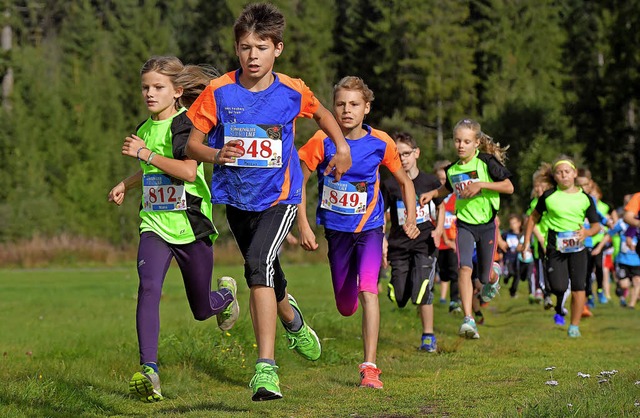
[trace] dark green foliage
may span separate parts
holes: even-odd
[[[377,95],[366,122],[390,133],[403,129],[416,137],[422,150],[419,165],[429,172],[435,159],[454,158],[451,136],[452,125],[465,115],[479,119],[485,131],[510,148],[507,165],[515,174],[516,195],[504,201],[508,211],[527,206],[533,172],[542,160],[548,161],[566,152],[591,169],[607,200],[618,207],[624,194],[636,191],[640,153],[638,118],[640,83],[640,1],[540,1],[486,0],[458,1],[380,0],[304,1],[275,0],[287,18],[284,52],[276,64],[276,70],[304,80],[326,106],[331,109],[332,87],[344,75],[359,75]],[[132,242],[137,234],[138,195],[132,192],[121,209],[105,202],[111,186],[138,169],[137,162],[120,154],[121,142],[146,116],[139,94],[139,68],[152,55],[177,55],[186,63],[214,65],[222,73],[237,68],[232,26],[244,3],[228,0],[44,0],[12,2],[4,0],[1,23],[13,33],[12,50],[0,51],[0,77],[12,69],[14,76],[13,92],[0,114],[0,217],[0,242],[67,233],[107,239],[114,243]],[[311,121],[299,121],[297,144],[302,145],[318,127]],[[214,209],[223,242],[230,239],[224,220],[224,208]]]

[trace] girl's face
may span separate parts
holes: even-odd
[[[581,187],[587,194],[591,194],[592,192],[592,180],[587,177],[582,176],[580,177],[576,177],[576,178],[575,182],[576,186]]]
[[[154,120],[165,120],[177,112],[175,105],[177,99],[182,95],[183,89],[181,88],[176,89],[173,85],[170,78],[155,71],[151,71],[141,75],[142,95],[145,103]]]
[[[336,119],[343,131],[347,131],[352,130],[361,126],[365,117],[370,111],[370,103],[365,101],[362,92],[358,90],[350,90],[341,88],[335,92],[334,101],[334,108],[333,108]]]
[[[569,188],[574,185],[575,180],[577,176],[577,170],[570,165],[566,163],[561,163],[555,167],[553,175],[555,180],[560,188],[564,190]]]
[[[262,80],[265,76],[270,75],[274,67],[275,59],[281,54],[284,44],[281,42],[276,45],[270,38],[262,39],[252,32],[250,32],[241,37],[235,45],[235,51],[242,69],[242,73],[241,78],[245,78],[254,82]]]
[[[476,134],[472,129],[462,127],[457,129],[454,133],[454,142],[458,156],[463,162],[467,162],[472,159],[475,155],[475,153],[480,144],[478,139],[476,138]]]

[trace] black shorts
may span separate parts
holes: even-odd
[[[623,264],[618,264],[616,268],[616,274],[619,279],[631,279],[636,276],[640,276],[640,266],[631,266]]]
[[[546,272],[551,291],[554,293],[564,293],[569,286],[569,280],[571,283],[571,291],[583,291],[586,289],[587,275],[587,264],[589,255],[587,249],[582,250],[574,253],[563,253],[551,246],[547,246]]]
[[[260,212],[244,211],[229,205],[226,206],[227,218],[231,231],[242,254],[244,259],[245,278],[248,286],[262,285],[274,288],[277,301],[283,300],[286,296],[286,287],[287,283],[279,262],[278,253],[283,242],[290,230],[295,219],[297,211],[297,206],[284,204],[274,206]]]
[[[436,257],[416,252],[405,251],[393,254],[389,254],[389,261],[391,268],[391,276],[388,295],[391,300],[397,303],[399,308],[405,307],[410,298],[414,304],[421,305],[431,305],[433,302],[433,290],[436,268]]]

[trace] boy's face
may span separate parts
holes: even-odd
[[[343,130],[351,130],[362,125],[364,118],[370,111],[370,103],[365,101],[362,92],[358,90],[349,90],[341,88],[335,92],[334,99],[334,114],[338,123]]]
[[[276,58],[281,54],[283,47],[283,43],[281,42],[275,45],[271,39],[262,39],[252,32],[246,34],[239,39],[235,45],[236,53],[239,60],[243,76],[248,77],[255,80],[259,80],[270,74],[273,69]]]
[[[397,147],[400,158],[402,165],[404,171],[408,173],[417,167],[417,159],[419,156],[419,148],[414,149],[409,145],[403,142],[396,142]]]
[[[511,230],[514,231],[519,231],[521,227],[522,224],[519,218],[515,217],[511,217],[509,220],[509,225]]]

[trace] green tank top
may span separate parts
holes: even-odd
[[[478,158],[479,153],[477,150],[475,155],[467,164],[462,164],[460,160],[450,166],[447,171],[447,176],[450,184],[453,190],[456,194],[456,212],[457,218],[469,224],[485,224],[492,220],[500,205],[500,198],[499,193],[491,190],[482,189],[480,193],[473,197],[465,199],[460,197],[459,194],[468,184],[476,182],[491,182],[495,181],[490,177],[488,165],[482,159]]]
[[[153,231],[170,244],[187,244],[207,237],[213,242],[219,235],[211,219],[212,213],[211,194],[205,178],[203,164],[198,164],[195,182],[186,182],[168,175],[158,168],[141,160],[140,164],[143,171],[142,199],[140,232]],[[180,158],[183,156],[174,156],[174,150],[179,149],[183,154],[192,124],[184,113],[187,109],[183,108],[170,119],[155,121],[150,118],[138,128],[137,135],[144,140],[147,148],[158,155],[170,158]],[[177,132],[172,132],[172,125],[177,118],[178,125]]]

